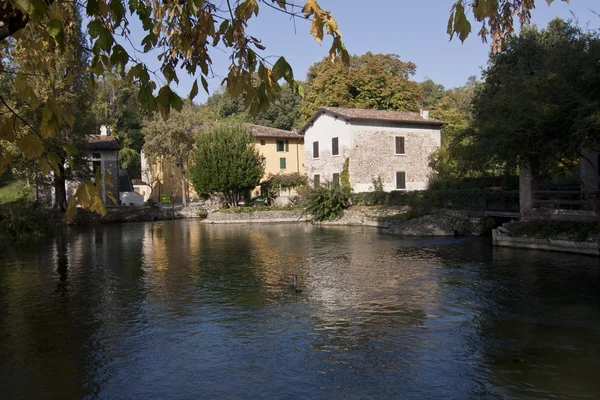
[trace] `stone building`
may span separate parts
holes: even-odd
[[[304,136],[305,145],[306,171],[308,178],[316,182],[329,182],[338,181],[346,159],[349,159],[350,184],[355,192],[373,191],[374,187],[373,182],[380,178],[385,191],[400,190],[423,190],[427,188],[432,171],[429,165],[430,155],[441,146],[441,129],[443,122],[429,117],[429,111],[418,113],[394,111],[324,107],[317,112],[299,132]]]
[[[120,149],[120,145],[116,138],[111,135],[109,128],[103,126],[99,134],[86,135],[87,144],[81,154],[87,161],[90,176],[95,176],[96,170],[100,169],[103,182],[103,191],[102,196],[105,203],[110,206],[111,202],[107,194],[108,191],[119,202],[119,169],[118,154]],[[109,177],[114,187],[104,184],[105,175]]]

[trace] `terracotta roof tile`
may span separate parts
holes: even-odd
[[[91,150],[120,150],[120,145],[116,138],[112,136],[106,136],[95,134],[93,135],[87,135],[87,148]]]
[[[263,137],[284,138],[302,138],[302,136],[295,132],[274,128],[250,124],[246,124],[251,128],[252,134],[256,137]]]
[[[420,113],[400,111],[377,110],[353,108],[331,107],[323,107],[300,129],[300,133],[304,133],[308,128],[322,113],[327,112],[351,120],[361,120],[384,121],[435,125],[443,125],[445,122],[432,118],[423,118]]]

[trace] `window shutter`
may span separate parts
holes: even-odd
[[[406,179],[405,172],[401,171],[402,172],[398,171],[400,172],[396,172],[396,189],[405,189],[406,187]]]
[[[319,142],[313,142],[313,158],[319,158]]]
[[[339,144],[338,139],[337,137],[332,139],[332,155],[339,155]]]
[[[396,136],[395,139],[395,154],[405,154],[405,139],[404,137]]]
[[[286,169],[286,158],[282,158],[284,157],[280,158],[280,169]]]
[[[285,151],[288,152],[289,152],[289,141],[287,140],[285,140]]]

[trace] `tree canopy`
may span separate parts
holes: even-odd
[[[263,176],[265,167],[260,153],[254,145],[254,137],[246,126],[238,124],[222,123],[200,136],[197,142],[190,175],[192,183],[197,193],[206,194],[223,193],[226,197],[229,204],[233,206],[237,206],[243,194],[259,185],[260,181]]]
[[[201,130],[206,123],[207,118],[203,115],[202,108],[193,105],[188,101],[184,106],[181,112],[173,112],[168,120],[164,120],[160,115],[156,114],[144,120],[142,131],[145,139],[144,150],[145,154],[150,160],[155,161],[162,159],[163,161],[172,163],[181,171],[182,195],[183,205],[187,205],[186,192],[186,178],[188,165],[193,149],[195,143]]]
[[[311,66],[307,74],[307,78],[304,101],[302,107],[302,115],[305,120],[309,119],[320,107],[331,106],[391,110],[418,111],[422,96],[419,84],[408,79],[416,73],[416,66],[411,62],[403,62],[397,54],[374,54],[369,52],[361,56],[351,56],[349,68],[339,61],[333,63],[325,59]]]
[[[470,133],[473,155],[478,157],[478,162],[518,164],[523,159],[549,163],[556,163],[570,159],[579,159],[582,147],[590,146],[600,141],[600,71],[597,66],[600,55],[600,37],[597,32],[587,31],[558,19],[551,22],[546,30],[539,30],[535,27],[524,27],[519,36],[509,39],[501,52],[490,56],[489,65],[484,74],[485,82],[474,98],[473,109],[473,129]]]

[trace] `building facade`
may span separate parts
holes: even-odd
[[[346,160],[349,160],[350,185],[355,192],[374,191],[376,181],[380,181],[385,191],[400,190],[423,190],[427,188],[432,171],[429,165],[431,154],[441,146],[441,129],[443,122],[430,118],[427,111],[420,113],[328,107],[320,109],[299,132],[304,138],[305,146],[306,172],[310,180],[318,183],[338,181]]]

